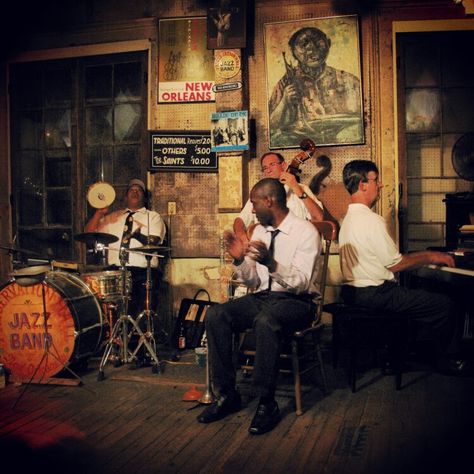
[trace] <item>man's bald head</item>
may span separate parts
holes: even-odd
[[[282,183],[272,178],[264,178],[258,182],[254,185],[251,191],[251,195],[253,194],[262,198],[271,198],[276,203],[278,207],[282,209],[286,208],[286,192],[284,187]]]

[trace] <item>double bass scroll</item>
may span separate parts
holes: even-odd
[[[299,153],[294,156],[288,167],[286,171],[296,176],[298,176],[301,172],[300,165],[309,159],[312,158],[316,150],[316,145],[313,140],[306,138],[301,141],[299,145],[301,149]]]

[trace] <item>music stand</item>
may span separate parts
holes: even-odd
[[[20,394],[13,404],[12,409],[14,409],[25,393],[33,381],[43,362],[46,372],[48,357],[51,356],[59,362],[63,368],[72,374],[79,382],[79,385],[83,383],[82,379],[69,367],[61,359],[53,340],[49,334],[48,329],[48,321],[49,317],[46,306],[45,277],[50,270],[50,266],[38,266],[36,267],[28,267],[16,270],[12,273],[12,277],[17,284],[21,286],[29,286],[41,284],[42,294],[43,318],[43,325],[44,335],[43,333],[44,349],[43,354],[33,373]],[[38,381],[41,382],[44,376],[44,372]],[[49,349],[54,349],[54,353]]]

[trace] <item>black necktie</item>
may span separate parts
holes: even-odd
[[[128,214],[125,221],[122,237],[121,246],[122,248],[127,249],[129,248],[133,225],[133,214],[136,212],[128,211]],[[128,252],[124,252],[124,257],[125,261],[129,261],[129,254]]]
[[[269,232],[271,232],[271,238],[268,250],[269,258],[273,260],[274,252],[274,246],[275,246],[274,242],[276,237],[280,231],[281,230],[277,229]],[[269,275],[268,287],[268,291],[272,290],[271,289],[271,287],[272,279],[270,275]]]

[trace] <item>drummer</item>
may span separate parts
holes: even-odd
[[[162,243],[166,234],[166,227],[164,221],[157,212],[147,209],[147,192],[145,184],[139,179],[134,178],[129,181],[124,200],[126,208],[109,213],[108,207],[97,210],[85,227],[85,232],[102,232],[111,234],[118,237],[118,241],[108,245],[108,265],[115,266],[126,265],[131,274],[132,284],[131,299],[129,305],[129,314],[135,318],[144,308],[146,292],[145,286],[147,261],[146,256],[141,253],[126,250],[142,246],[147,244],[158,245]],[[157,298],[156,290],[159,277],[158,257],[153,257],[151,261],[153,289],[151,295],[151,309],[156,312]]]

